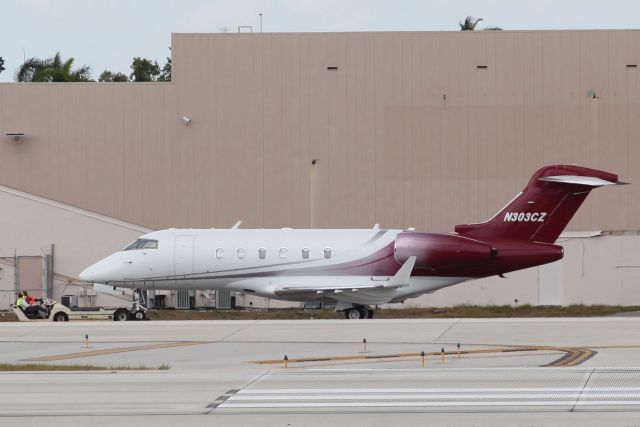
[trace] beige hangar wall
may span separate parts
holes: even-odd
[[[377,222],[388,228],[414,227],[427,231],[449,231],[454,225],[487,219],[523,187],[534,170],[549,163],[575,163],[619,173],[623,181],[640,182],[640,30],[597,30],[593,31],[540,31],[236,34],[172,34],[173,82],[167,83],[0,84],[0,185],[145,228],[188,227],[226,227],[241,219],[244,227],[368,227]],[[561,269],[514,273],[510,280],[489,279],[448,289],[418,300],[439,305],[468,301],[487,302],[538,301],[539,280],[563,280],[562,302],[632,301],[635,297],[635,267],[615,267],[619,260],[603,249],[622,244],[633,253],[636,237],[611,235],[585,239],[584,264],[603,268],[580,270],[570,241]],[[634,231],[640,229],[640,184],[595,191],[568,227],[572,230]],[[615,279],[616,292],[602,292],[603,271]],[[26,133],[18,142],[4,135],[13,132]],[[59,261],[86,265],[79,245],[77,261]],[[559,294],[542,298],[557,301]],[[181,118],[191,118],[188,127]]]

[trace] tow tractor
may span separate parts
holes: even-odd
[[[116,321],[137,320],[145,320],[147,308],[134,301],[131,307],[88,307],[70,308],[52,299],[47,299],[40,302],[38,312],[27,315],[17,306],[12,303],[11,308],[20,321],[53,321],[62,322],[72,320],[112,320]]]

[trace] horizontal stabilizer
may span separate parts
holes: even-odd
[[[618,175],[603,171],[572,165],[550,165],[542,168],[535,172],[524,189],[501,210],[486,222],[477,224],[463,224],[455,227],[455,231],[462,236],[486,242],[494,239],[525,240],[543,243],[554,243],[592,190],[599,187],[619,185]]]
[[[561,175],[559,176],[551,176],[543,177],[539,178],[540,181],[544,181],[561,183],[583,185],[593,187],[598,187],[610,185],[615,185],[619,183],[605,180],[600,178],[588,176],[566,175]]]

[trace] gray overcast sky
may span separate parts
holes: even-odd
[[[257,32],[259,25],[258,13],[263,12],[263,31],[268,32],[319,31],[458,30],[458,22],[468,15],[483,17],[487,26],[499,26],[505,29],[552,29],[637,28],[640,1],[634,0],[396,0],[100,0],[0,0],[0,56],[4,57],[6,70],[0,76],[0,81],[11,81],[15,70],[22,62],[24,57],[50,57],[60,50],[64,58],[75,57],[77,64],[90,65],[94,79],[106,68],[127,73],[133,57],[140,56],[155,59],[162,65],[169,52],[170,32],[217,32],[224,26],[236,31],[238,25],[251,25]]]

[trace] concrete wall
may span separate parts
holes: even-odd
[[[143,227],[136,226],[22,192],[4,187],[0,187],[0,234],[1,238],[0,256],[11,257],[15,254],[19,256],[40,256],[54,244],[54,299],[59,299],[61,295],[76,295],[87,296],[95,294],[91,286],[85,285],[77,279],[79,273],[90,264],[119,249],[127,242],[132,241],[149,230]],[[14,289],[13,267],[4,263],[0,264],[5,270],[5,277],[0,283],[4,294]],[[93,302],[98,305],[110,305],[123,302],[120,298],[100,294]],[[11,294],[6,305],[1,305],[0,309],[6,309],[8,304],[15,298]],[[81,305],[89,305],[87,298],[80,298]],[[124,300],[131,301],[130,293]]]
[[[581,238],[560,238],[559,242],[565,249],[564,259],[551,264],[506,274],[506,279],[495,277],[471,281],[438,291],[431,295],[425,295],[406,302],[407,305],[424,306],[445,306],[461,304],[480,305],[520,305],[524,304],[541,305],[601,304],[610,305],[640,305],[640,253],[637,249],[640,245],[640,236],[635,233],[629,234],[606,235]]]
[[[560,238],[559,242],[565,249],[565,258],[556,263],[508,274],[506,279],[495,277],[467,282],[407,301],[406,306],[443,306],[461,304],[497,305],[537,304],[554,305],[589,304],[640,305],[640,250],[640,237],[635,231],[576,238],[569,233]],[[50,242],[55,242],[55,288],[53,297],[59,299],[61,295],[80,295],[80,305],[89,305],[86,295],[94,295],[92,288],[77,280],[78,273],[87,266],[150,230],[4,187],[0,187],[0,233],[3,245],[0,249],[0,257],[11,258],[15,253],[19,256],[37,256],[49,250]],[[6,308],[13,300],[14,278],[11,262],[2,262],[3,276],[0,280],[0,308]],[[288,307],[300,304],[266,299],[239,293],[236,304],[247,307]],[[121,299],[99,293],[93,302],[98,305],[111,305],[131,301],[127,294]],[[216,297],[196,290],[196,304],[204,307]],[[166,295],[166,306],[174,306],[176,302],[175,291],[157,292]]]
[[[520,190],[536,168],[549,163],[575,163],[619,173],[624,180],[640,183],[640,66],[640,30],[607,31],[542,31],[241,34],[173,34],[173,82],[165,83],[0,84],[0,184],[108,217],[154,229],[170,227],[225,227],[242,218],[244,227],[369,227],[373,224],[430,231],[450,231],[454,225],[487,219]],[[601,256],[581,258],[588,268],[603,267],[583,276],[575,275],[574,248],[569,248],[564,266],[514,273],[511,280],[491,279],[465,284],[419,299],[441,305],[460,302],[543,302],[561,299],[547,283],[563,281],[562,301],[634,301],[635,267],[611,267],[619,261],[608,250],[623,244],[634,254],[635,237],[594,238],[584,247]],[[82,267],[137,236],[139,227],[116,225],[56,211],[48,222],[22,198],[13,198],[7,212],[20,212],[19,223],[2,246],[38,247],[52,243],[59,247],[56,272],[75,276]],[[594,191],[569,226],[570,230],[640,230],[640,185]],[[616,292],[602,291],[603,272],[615,275]],[[4,133],[24,132],[27,136],[16,142]],[[585,296],[580,285],[588,282],[593,288]],[[97,232],[99,244],[85,237]],[[188,127],[181,118],[192,118]]]
[[[245,227],[357,227],[380,223],[387,227],[415,227],[420,230],[447,231],[456,224],[486,219],[521,189],[534,170],[548,163],[576,163],[617,172],[626,180],[639,181],[640,146],[634,143],[640,135],[640,68],[626,66],[640,63],[640,30],[621,31],[550,31],[252,34],[174,34],[172,44],[174,79],[171,83],[0,84],[0,156],[6,160],[0,170],[0,184],[152,228],[228,226],[242,218]],[[631,186],[595,193],[570,225],[571,230],[640,230],[640,186]],[[2,136],[6,132],[24,132],[27,136],[18,142]],[[193,119],[189,126],[183,125],[183,116]]]

